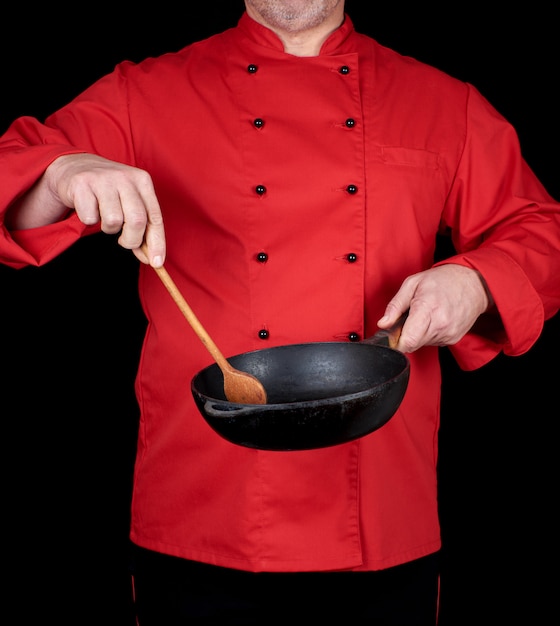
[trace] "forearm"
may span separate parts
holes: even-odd
[[[23,230],[40,227],[60,221],[68,214],[69,210],[52,192],[49,187],[47,170],[29,190],[21,196],[10,206],[5,215],[5,225],[10,230]]]

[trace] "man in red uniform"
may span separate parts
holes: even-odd
[[[0,141],[0,206],[3,217],[0,259],[14,268],[47,263],[85,235],[120,232],[119,243],[143,261],[138,288],[148,324],[136,381],[141,416],[135,469],[130,538],[135,546],[133,575],[140,626],[188,623],[194,617],[218,617],[225,623],[262,623],[297,611],[311,617],[337,615],[384,624],[436,624],[438,591],[437,554],[441,546],[436,477],[440,395],[439,346],[449,346],[462,369],[478,369],[499,354],[520,355],[529,350],[560,305],[560,208],[523,161],[514,129],[472,86],[385,48],[355,30],[341,0],[249,0],[237,26],[170,55],[120,65],[42,123],[28,116],[15,120]],[[408,310],[398,348],[410,356],[411,374],[406,396],[394,417],[380,430],[350,443],[310,451],[276,452],[249,449],[226,442],[206,425],[184,384],[210,362],[207,351],[194,334],[184,333],[184,320],[152,269],[164,263],[193,309],[226,355],[289,343],[360,339],[392,324]],[[438,234],[450,234],[457,254],[434,264]],[[146,241],[148,259],[139,248]]]

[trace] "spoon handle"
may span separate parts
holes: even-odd
[[[153,268],[158,275],[179,308],[197,335],[213,357],[222,370],[230,370],[231,366],[212,339],[196,316],[167,271],[164,267]]]

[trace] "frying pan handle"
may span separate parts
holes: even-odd
[[[401,316],[393,326],[387,329],[380,329],[371,337],[364,339],[362,343],[372,344],[386,346],[395,349],[398,343],[403,326],[408,316],[408,311]]]
[[[239,407],[232,408],[228,406],[227,408],[222,404],[218,402],[204,401],[203,412],[210,417],[221,418],[226,418],[229,416],[236,418],[246,416],[253,416],[255,412],[255,406]],[[221,410],[220,407],[224,407]]]

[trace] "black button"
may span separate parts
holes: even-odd
[[[359,340],[359,334],[355,332],[351,332],[348,336],[349,341],[354,342],[360,341]]]
[[[357,255],[354,253],[349,253],[348,252],[347,257],[348,262],[353,263],[357,261]]]
[[[356,185],[355,185],[352,184],[348,185],[346,189],[349,194],[353,194],[357,193],[358,189]]]
[[[347,66],[345,65],[340,67],[339,72],[344,75],[348,74],[350,72],[350,68]]]
[[[269,331],[265,329],[261,329],[258,334],[259,338],[264,340],[269,338]]]
[[[253,122],[254,126],[257,128],[262,128],[262,127],[264,124],[264,120],[263,120],[260,118],[256,118]]]
[[[264,252],[261,252],[256,255],[256,257],[257,261],[261,263],[266,263],[268,259],[268,254]]]
[[[248,65],[247,70],[249,73],[256,73],[258,68],[257,65],[253,64],[249,64],[251,65]]]
[[[351,118],[349,118],[345,121],[345,125],[349,128],[351,128],[355,126],[355,120]]]
[[[255,190],[258,195],[263,195],[266,191],[266,187],[263,185],[257,185],[255,188]]]

